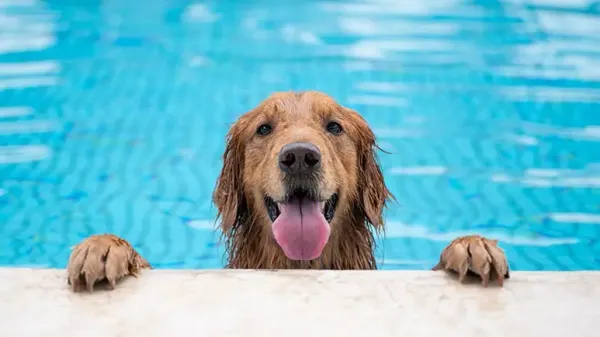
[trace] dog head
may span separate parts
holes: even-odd
[[[269,227],[262,232],[272,236],[288,258],[292,260],[313,260],[320,256],[332,235],[342,236],[344,231],[353,229],[345,225],[358,219],[363,225],[382,226],[382,212],[390,195],[377,162],[375,137],[365,120],[356,112],[340,105],[329,96],[316,92],[299,93],[278,93],[271,96],[254,109],[240,117],[229,131],[223,159],[223,166],[213,196],[225,232],[250,224]]]

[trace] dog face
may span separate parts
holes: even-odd
[[[222,220],[222,229],[227,232],[243,224],[267,227],[262,233],[267,233],[273,237],[286,256],[292,260],[313,260],[320,256],[332,235],[343,235],[344,230],[352,230],[344,225],[359,217],[363,224],[382,225],[382,211],[389,195],[376,159],[374,135],[363,118],[353,111],[341,106],[330,97],[318,92],[274,94],[253,110],[240,117],[230,130],[223,159],[224,163],[214,194],[214,200]]]

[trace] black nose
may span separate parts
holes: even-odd
[[[281,150],[279,154],[279,166],[283,172],[291,174],[303,174],[316,171],[320,167],[321,155],[319,149],[314,145],[310,143],[297,142],[285,145]]]

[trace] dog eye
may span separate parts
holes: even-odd
[[[329,122],[326,127],[327,131],[333,134],[340,134],[343,130],[340,124],[336,122]]]
[[[256,132],[258,135],[265,136],[271,133],[272,132],[272,128],[271,126],[267,124],[262,124],[264,125],[259,126]]]

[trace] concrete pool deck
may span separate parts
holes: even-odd
[[[174,336],[312,336],[316,337],[437,336],[484,337],[495,336],[597,336],[600,329],[600,272],[513,272],[503,288],[495,286],[484,288],[475,283],[461,285],[453,278],[441,272],[417,271],[255,271],[233,270],[157,270],[145,272],[138,278],[127,278],[119,284],[116,290],[73,294],[68,289],[64,270],[48,269],[0,268],[0,330],[3,335],[14,337],[29,336],[124,336],[129,337]]]

